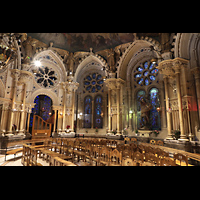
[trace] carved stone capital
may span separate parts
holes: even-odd
[[[196,79],[200,79],[200,68],[198,67],[194,68],[190,71],[193,73],[193,74],[195,78]]]
[[[19,76],[20,74],[20,70],[16,69],[10,69],[11,73],[11,77],[16,81],[18,81]]]
[[[79,83],[78,82],[74,82],[68,81],[70,82],[66,81],[68,82],[63,82],[62,85],[64,89],[64,91],[65,89],[68,94],[74,91],[74,92],[78,89],[79,85]]]
[[[163,74],[168,77],[171,78],[172,78],[176,75],[174,74],[180,73],[180,71],[182,67],[186,67],[187,66],[189,61],[188,60],[177,57],[178,58],[173,59],[165,60],[159,63],[158,67],[156,68],[159,69],[159,73]]]
[[[25,71],[20,71],[19,79],[18,80],[18,84],[21,85],[19,84],[24,84],[28,82],[28,81],[32,79],[33,75],[31,72]]]

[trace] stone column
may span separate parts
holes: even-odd
[[[131,108],[132,107],[131,104],[131,89],[129,86],[128,92],[129,106],[129,110],[128,114],[129,118],[129,128],[132,132],[132,114],[130,114]]]
[[[108,132],[111,132],[111,90],[109,87],[108,92]]]
[[[57,109],[54,109],[54,124],[53,131],[55,134],[56,127],[57,113]]]
[[[4,123],[3,125],[5,113],[5,108],[3,107],[5,107],[3,103],[2,109],[2,113],[0,123],[0,131],[4,132],[3,131],[3,127]]]
[[[175,71],[175,75],[177,87],[178,106],[179,110],[180,129],[181,134],[179,140],[184,141],[188,141],[188,140],[185,133],[183,121],[183,117],[182,102],[181,92],[180,77],[181,68],[185,66],[186,65],[186,61],[183,59],[179,58],[175,58],[173,61],[173,68]]]
[[[80,83],[74,82],[73,83],[73,78],[72,76],[68,76],[68,78],[67,82],[63,83],[66,87],[66,94],[71,95],[72,97],[72,99],[69,105],[72,105],[67,108],[70,109],[71,107],[72,112],[71,125],[72,126],[70,126],[73,131],[74,129],[74,119],[75,103],[75,93],[78,88],[79,84]],[[64,113],[63,114],[64,116]]]
[[[192,69],[193,75],[194,73],[195,83],[196,88],[197,102],[197,109],[199,118],[198,120],[199,124],[198,122],[198,126],[200,129],[200,68],[197,67],[197,68]]]
[[[24,83],[23,88],[23,92],[24,90],[23,95],[22,106],[21,117],[20,124],[20,128],[19,132],[22,133],[26,132],[25,131],[25,105],[26,101],[25,103],[26,97],[26,86],[27,88],[26,83]]]
[[[178,102],[179,112],[180,128],[181,133],[179,141],[180,140],[187,140],[186,137],[184,129],[183,120],[182,105],[181,89],[180,88],[180,72],[176,72],[176,76],[177,92]]]
[[[170,108],[169,104],[169,100],[168,87],[168,80],[167,76],[164,76],[165,91],[166,108],[167,112],[167,123],[168,135],[166,139],[173,139],[172,136],[171,129],[172,131],[171,117],[171,113],[168,112],[169,106]]]
[[[27,132],[29,132],[29,128],[30,118],[31,111],[28,111],[28,115],[27,124]]]
[[[119,84],[116,90],[117,92],[117,133],[121,133],[120,126],[120,86]]]
[[[14,113],[15,105],[17,90],[17,85],[18,79],[20,72],[20,71],[16,69],[12,69],[11,72],[11,76],[13,79],[12,95],[11,108],[10,113],[10,117],[8,127],[8,131],[6,132],[10,133],[12,132],[12,128]]]
[[[73,89],[72,94],[72,129],[74,132],[74,121],[75,107],[75,89]]]
[[[61,84],[63,85],[63,114],[62,118],[63,116],[62,127],[62,131],[65,131],[66,125],[65,127],[66,115],[66,87],[65,83]]]
[[[21,69],[18,82],[18,85],[23,85],[23,91],[22,106],[21,115],[20,124],[20,128],[19,133],[24,133],[24,135],[26,131],[25,128],[25,121],[26,115],[25,111],[26,97],[27,83],[31,78],[32,80],[32,75],[33,77],[32,73],[31,73],[27,71],[22,71]]]

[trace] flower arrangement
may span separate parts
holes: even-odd
[[[88,133],[88,130],[85,130],[86,133]]]
[[[173,136],[174,136],[176,140],[180,137],[180,130],[174,130],[173,132]]]
[[[153,133],[155,134],[156,138],[159,133],[159,131],[158,130],[154,130]]]
[[[97,126],[95,131],[96,131],[97,134],[98,130],[98,128]]]
[[[70,127],[70,125],[67,125],[66,128],[69,129]]]
[[[112,132],[115,136],[116,133],[116,130],[112,130]]]

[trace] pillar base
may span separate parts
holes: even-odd
[[[189,133],[189,141],[193,141],[193,140],[195,136],[196,135],[194,135],[191,133]]]
[[[166,140],[173,140],[172,136],[167,136]]]
[[[173,140],[174,138],[173,139],[172,134],[168,134],[166,140]]]
[[[181,135],[179,139],[177,140],[182,141],[189,141],[189,139],[187,139],[186,135]]]

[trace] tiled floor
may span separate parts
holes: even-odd
[[[5,157],[4,155],[0,155],[0,166],[23,166],[21,163],[21,159],[22,153],[18,153],[14,159],[14,155],[8,155],[6,156],[6,160],[5,162]]]

